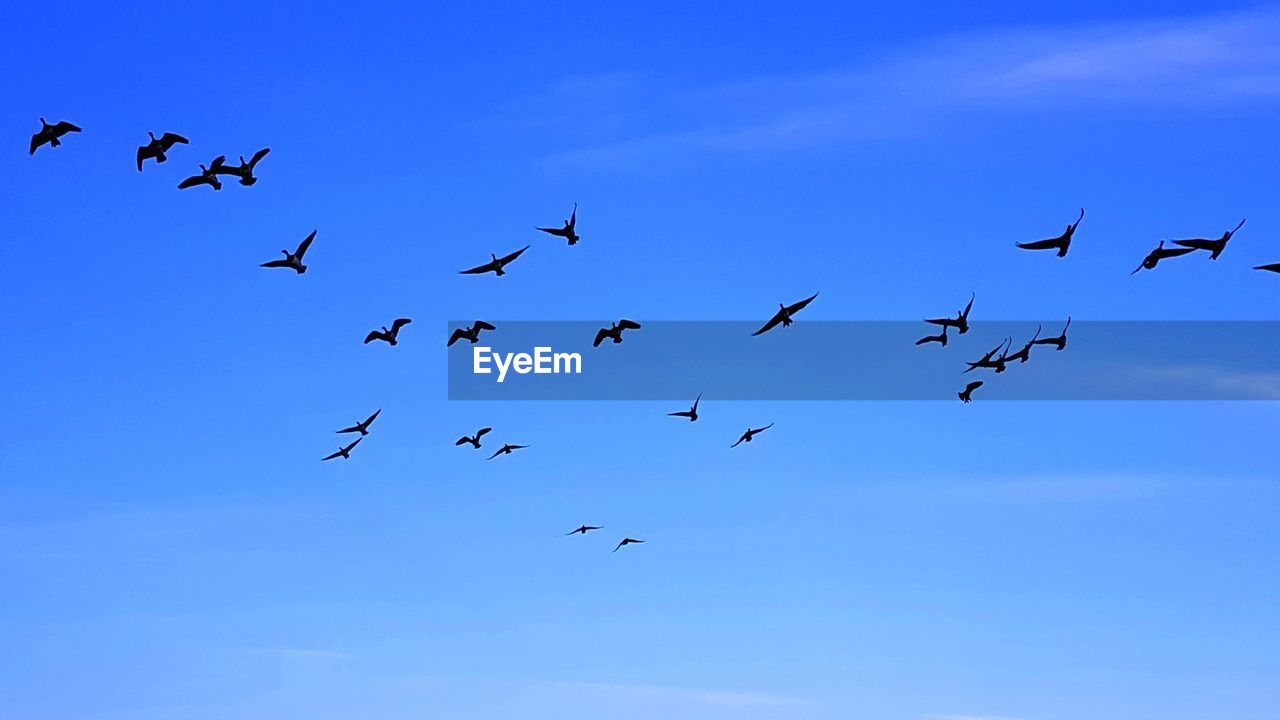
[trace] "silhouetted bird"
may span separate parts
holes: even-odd
[[[968,383],[964,390],[959,393],[958,394],[959,399],[966,404],[971,402],[971,398],[972,392],[983,385],[984,381],[975,381]]]
[[[601,328],[598,332],[593,342],[593,347],[597,347],[607,338],[611,338],[614,344],[618,344],[622,342],[622,331],[629,329],[641,329],[641,324],[625,319],[623,319],[616,323],[612,323],[610,328]]]
[[[1266,271],[1277,273],[1280,273],[1280,263],[1271,263],[1257,266],[1252,269]]]
[[[1163,239],[1156,249],[1150,252],[1138,267],[1131,274],[1135,274],[1142,269],[1154,269],[1162,259],[1176,257],[1193,252],[1195,248],[1184,247],[1165,249]]]
[[[1057,249],[1057,257],[1065,257],[1068,252],[1074,233],[1084,216],[1085,212],[1081,207],[1079,218],[1073,224],[1069,224],[1063,234],[1057,237],[1033,242],[1021,243],[1015,243],[1018,248],[1029,250],[1040,250]]]
[[[489,427],[479,429],[474,436],[470,437],[464,435],[455,442],[456,447],[466,444],[471,444],[475,450],[481,448],[481,438],[493,429]]]
[[[216,190],[222,189],[222,182],[216,177],[224,166],[225,156],[219,156],[214,159],[209,167],[202,164],[199,165],[201,171],[200,174],[189,177],[184,180],[178,185],[178,189],[186,189],[200,185],[205,184],[212,186]]]
[[[557,228],[537,227],[536,229],[543,232],[560,237],[566,238],[570,246],[576,244],[580,239],[575,230],[576,226],[576,202],[570,218],[565,220],[562,228]]]
[[[938,325],[944,327],[953,327],[957,329],[959,334],[964,334],[968,332],[969,328],[968,318],[972,308],[977,293],[971,295],[971,299],[963,310],[958,311],[956,318],[938,318],[924,320],[928,323]]]
[[[151,142],[138,148],[136,156],[137,168],[140,173],[143,168],[143,162],[147,159],[155,159],[156,163],[164,163],[167,159],[166,153],[176,144],[188,144],[188,140],[184,137],[173,133],[166,132],[160,138],[156,138],[152,131],[147,131]]]
[[[358,432],[362,437],[368,434],[368,430],[370,426],[379,415],[382,410],[379,409],[362,422],[357,422],[355,425],[335,431],[339,434]]]
[[[1029,341],[1018,351],[1014,353],[1004,355],[1002,359],[1009,363],[1017,360],[1021,363],[1026,363],[1029,359],[1029,352],[1031,348],[1036,342],[1043,326],[1039,326],[1033,338]]]
[[[585,535],[587,532],[596,530],[603,529],[603,526],[596,526],[582,525],[580,527],[565,534],[566,536],[570,536],[574,534],[580,534]]]
[[[504,444],[505,445],[488,458],[490,460],[500,455],[506,455],[510,454],[515,450],[528,448],[529,446],[520,445]]]
[[[260,267],[269,268],[293,268],[298,275],[306,272],[307,266],[302,263],[303,257],[318,232],[314,229],[299,245],[292,254],[286,248],[280,251],[286,256],[282,259],[270,261],[261,264]]]
[[[771,422],[769,425],[756,429],[748,428],[744,433],[731,447],[735,447],[744,442],[751,442],[754,436],[772,427],[774,423]]]
[[[487,272],[494,272],[498,277],[506,274],[504,269],[506,265],[518,258],[530,246],[525,247],[499,259],[495,254],[491,254],[491,261],[487,263],[460,272],[460,274],[481,274]]]
[[[81,132],[81,128],[64,120],[50,126],[42,116],[40,120],[42,126],[41,130],[34,134],[31,139],[29,155],[33,155],[38,148],[46,143],[55,148],[61,145],[60,138],[70,132]]]
[[[918,346],[932,342],[936,342],[945,347],[948,343],[948,326],[943,325],[941,333],[937,335],[927,336],[921,338],[914,343]]]
[[[323,458],[322,461],[328,461],[340,457],[344,459],[349,459],[351,450],[355,447],[362,441],[363,437],[359,437],[347,446],[341,448],[336,452]]]
[[[482,330],[496,330],[495,326],[482,320],[477,320],[473,325],[468,328],[461,328],[455,329],[448,341],[447,346],[451,346],[460,339],[467,339],[473,344],[477,343],[479,339],[479,335]]]
[[[1065,349],[1067,342],[1067,330],[1071,323],[1070,315],[1060,335],[1056,337],[1034,340],[1032,344],[1043,345],[1052,345],[1059,351]]]
[[[1230,231],[1225,232],[1219,239],[1205,239],[1201,238],[1178,240],[1173,241],[1177,245],[1193,249],[1201,249],[1211,252],[1211,260],[1216,260],[1224,249],[1226,244],[1232,237],[1245,223],[1245,219],[1242,219],[1238,225]]]
[[[239,156],[240,161],[240,165],[235,167],[224,165],[217,170],[218,174],[232,175],[239,178],[239,184],[246,187],[251,186],[257,182],[257,178],[252,174],[257,163],[270,152],[270,148],[263,148],[253,155],[249,161],[245,161],[244,156]]]
[[[785,327],[789,326],[793,323],[792,318],[793,315],[804,308],[818,296],[818,293],[815,294],[803,300],[788,306],[780,303],[780,309],[765,325],[752,334],[752,336],[758,336],[774,328],[780,323]]]
[[[980,359],[974,362],[967,362],[968,368],[962,372],[966,373],[978,368],[987,369],[992,369],[999,373],[1004,371],[1007,358],[1001,350],[1006,350],[1010,341],[1011,343],[1011,338],[1007,338],[992,350],[987,353]],[[1002,352],[1000,357],[995,357],[997,352]]]
[[[698,417],[697,409],[700,401],[701,393],[700,393],[689,410],[676,412],[668,413],[669,416],[686,417],[692,422],[697,421]]]
[[[398,333],[403,326],[412,322],[407,318],[399,318],[394,321],[389,331],[386,326],[382,326],[380,331],[376,330],[369,333],[363,341],[367,344],[375,340],[382,340],[393,346],[397,345],[398,341],[397,339]]]
[[[616,546],[613,552],[615,552],[619,549],[627,545],[634,544],[642,544],[646,541],[627,537],[626,537]]]

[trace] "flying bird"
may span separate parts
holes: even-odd
[[[381,412],[380,408],[362,422],[358,422],[351,426],[336,431],[337,434],[351,433],[358,432],[362,437],[369,434],[368,429]]]
[[[323,458],[322,461],[328,461],[340,457],[344,459],[349,459],[351,450],[357,446],[362,441],[363,437],[359,437],[347,446],[341,448],[334,453]]]
[[[576,234],[576,202],[570,218],[565,220],[562,228],[542,227],[537,227],[536,229],[543,232],[560,237],[566,238],[570,246],[575,245],[580,240],[580,236]]]
[[[212,186],[214,190],[220,190],[222,187],[222,183],[217,177],[224,166],[225,156],[219,156],[212,161],[209,168],[202,164],[199,165],[201,171],[200,174],[189,177],[185,179],[178,185],[178,189],[186,189],[200,185],[205,184]]]
[[[1131,272],[1131,275],[1136,273],[1143,269],[1154,269],[1162,259],[1177,257],[1193,252],[1196,248],[1186,247],[1171,248],[1165,249],[1163,239],[1157,247],[1146,256],[1138,268]]]
[[[668,413],[669,416],[686,417],[692,422],[696,422],[698,418],[698,406],[700,401],[701,393],[700,393],[689,410],[676,412]]]
[[[1020,363],[1026,363],[1029,359],[1029,353],[1032,346],[1036,343],[1043,326],[1039,326],[1033,338],[1029,341],[1017,352],[1010,354],[1005,354],[1002,359],[1007,362],[1012,362],[1017,359]]]
[[[969,328],[968,318],[977,294],[971,294],[971,299],[963,310],[958,311],[956,318],[938,318],[924,320],[928,323],[945,327],[955,327],[960,335],[968,332]]]
[[[58,147],[62,144],[60,138],[70,132],[81,132],[81,128],[69,122],[61,121],[53,125],[46,122],[45,118],[40,117],[42,129],[33,135],[30,142],[29,155],[33,155],[38,148],[47,143],[52,147]]]
[[[142,172],[144,160],[153,159],[158,163],[164,163],[167,159],[166,153],[176,144],[186,144],[190,142],[184,137],[175,133],[165,132],[159,139],[149,130],[150,143],[138,147],[136,158],[138,171]]]
[[[482,330],[496,330],[495,326],[487,322],[478,319],[473,325],[468,328],[459,328],[454,330],[448,341],[447,346],[451,346],[461,339],[467,339],[473,344],[477,343],[479,339],[479,335]]]
[[[1057,257],[1065,257],[1068,252],[1074,233],[1084,216],[1085,212],[1081,207],[1079,218],[1073,223],[1068,225],[1064,233],[1056,237],[1033,242],[1021,243],[1015,243],[1018,248],[1029,250],[1044,250],[1057,249]]]
[[[231,175],[235,176],[239,178],[239,184],[246,187],[251,186],[257,182],[257,178],[252,174],[257,163],[270,152],[270,148],[263,148],[253,155],[253,157],[247,162],[243,155],[239,156],[240,162],[240,166],[222,166],[216,171],[220,174]]]
[[[603,529],[603,526],[595,526],[583,525],[565,534],[567,537],[576,534],[580,534],[585,535],[587,532],[596,530]]]
[[[611,328],[601,328],[598,332],[593,342],[593,347],[598,347],[607,338],[611,338],[614,344],[618,344],[622,342],[622,331],[629,329],[640,329],[641,325],[633,321],[625,319],[621,319],[618,323],[611,323]]]
[[[958,393],[958,397],[962,402],[967,404],[971,402],[971,398],[972,392],[985,384],[983,381],[974,381],[967,384],[964,390]]]
[[[491,254],[491,261],[482,265],[477,266],[460,272],[460,274],[481,274],[487,272],[494,272],[498,277],[506,274],[504,269],[506,265],[512,262],[520,256],[530,246],[526,245],[525,247],[499,259],[495,254]]]
[[[772,427],[774,423],[771,422],[769,425],[756,429],[748,428],[743,434],[731,447],[735,447],[744,442],[751,442],[754,436]]]
[[[803,300],[788,306],[780,303],[780,309],[766,324],[752,334],[752,336],[758,336],[774,328],[780,323],[785,327],[787,327],[793,324],[792,316],[804,308],[818,296],[818,293],[815,294]]]
[[[975,369],[992,369],[999,373],[1004,372],[1006,363],[1009,359],[1002,351],[1007,352],[1007,347],[1012,338],[1007,338],[977,361],[973,362],[966,362],[968,368],[962,372],[967,373]],[[1001,353],[1000,357],[995,357],[997,352]]]
[[[1210,259],[1215,261],[1224,249],[1226,244],[1233,236],[1245,223],[1245,219],[1242,219],[1238,225],[1233,229],[1224,233],[1219,239],[1207,239],[1201,238],[1178,240],[1173,241],[1175,244],[1186,248],[1206,250],[1211,253]]]
[[[1033,344],[1042,345],[1052,345],[1059,351],[1064,350],[1067,343],[1067,330],[1072,322],[1070,315],[1060,335],[1056,337],[1046,338],[1042,338],[1037,340],[1033,340]]]
[[[617,550],[627,545],[634,544],[642,544],[646,541],[627,537],[626,537],[616,546],[613,552],[617,552]]]
[[[936,342],[945,347],[948,343],[948,326],[944,325],[940,334],[923,337],[916,341],[915,345],[920,346],[932,342]]]
[[[475,450],[481,448],[481,438],[493,429],[489,427],[485,427],[477,431],[475,435],[470,437],[465,435],[461,437],[455,442],[455,446],[460,446],[466,444],[471,444]]]
[[[492,454],[488,459],[491,460],[500,455],[509,455],[515,450],[528,448],[530,446],[520,445],[504,444],[504,446]]]
[[[291,268],[298,274],[306,273],[307,267],[302,261],[303,257],[318,232],[314,229],[299,245],[292,254],[286,248],[280,251],[286,256],[282,259],[274,260],[261,264],[260,267],[269,268]]]
[[[382,326],[380,330],[370,331],[363,342],[367,344],[375,340],[381,340],[386,342],[393,347],[398,343],[397,337],[400,330],[403,326],[411,323],[411,319],[407,318],[399,318],[394,321],[389,331],[386,326]]]

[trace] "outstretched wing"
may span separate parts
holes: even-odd
[[[44,135],[43,129],[42,131],[34,134],[32,136],[30,144],[29,155],[33,155],[36,150],[48,140]]]
[[[1181,246],[1184,248],[1195,249],[1212,250],[1217,244],[1217,240],[1212,240],[1200,238],[1195,239],[1173,240],[1174,244]],[[1169,258],[1175,255],[1169,254]],[[1174,251],[1166,251],[1171,253]]]
[[[209,181],[202,175],[196,175],[187,178],[180,182],[177,189],[187,189],[201,184],[205,184]]]
[[[961,315],[967,318],[971,310],[973,305],[976,298],[976,293],[973,293],[970,300],[962,312]]]
[[[766,324],[752,334],[752,336],[758,336],[770,330],[776,326],[782,321],[783,313],[780,311],[773,316]]]
[[[360,425],[354,425],[335,431],[336,434],[340,434],[356,432],[360,430]]]
[[[476,438],[478,439],[482,437],[488,433],[493,429],[490,427],[486,427],[479,430],[476,434]]]
[[[366,428],[372,424],[376,418],[380,415],[381,409],[377,409],[371,416],[369,416],[363,424]]]
[[[301,261],[306,252],[317,234],[317,230],[313,230],[299,245],[295,253],[297,260]]]
[[[526,246],[508,255],[503,257],[498,260],[499,264],[504,265],[513,261],[521,255],[530,246],[526,245]]]
[[[574,207],[572,212],[571,217],[568,222],[569,229],[572,230],[576,225],[576,208],[578,204],[574,203]]]
[[[491,460],[506,451],[505,445],[504,447],[497,450],[486,459]]]
[[[476,328],[484,330],[496,330],[495,326],[487,322],[481,320],[477,320],[474,325]]]
[[[53,130],[58,136],[70,132],[81,132],[81,128],[69,122],[61,121],[53,126]]]
[[[1257,266],[1252,269],[1258,270],[1280,273],[1280,263],[1269,263],[1263,265]]]
[[[450,347],[465,336],[464,330],[459,328],[454,331],[450,337],[447,344]]]
[[[464,436],[455,441],[455,446],[460,446],[466,444],[470,442],[470,438]]]
[[[569,233],[569,229],[563,228],[536,227],[537,230],[556,236],[563,237],[568,237]]]
[[[248,164],[249,169],[251,172],[258,162],[270,152],[270,148],[263,148],[253,155]]]
[[[732,446],[731,444],[731,448],[736,447],[743,442],[746,438],[746,434],[745,434],[739,438]]]
[[[460,274],[480,274],[495,270],[495,265],[492,261],[460,272]]]
[[[965,389],[966,394],[970,393],[974,390],[984,385],[984,381],[975,381],[968,383]]]
[[[792,314],[797,312],[805,307],[815,299],[818,295],[816,292],[815,294],[786,308],[787,312]]]
[[[1039,241],[1031,242],[1020,242],[1016,243],[1016,247],[1028,250],[1039,250],[1056,249],[1061,245],[1061,241],[1057,238],[1052,238]]]
[[[331,454],[323,458],[322,457],[322,461],[326,461],[334,459],[341,456],[343,452],[339,451]]]
[[[696,411],[698,407],[702,393],[699,393],[692,407],[692,411]]]
[[[752,431],[754,433],[759,433],[772,427],[774,423],[771,422],[770,424],[760,428]]]
[[[348,452],[349,452],[357,446],[363,439],[363,437],[358,438],[343,449]]]
[[[626,319],[621,319],[619,323],[619,327],[625,329],[640,329],[641,325],[639,323]]]
[[[593,347],[598,347],[609,335],[608,330],[601,328],[597,333],[593,342]]]
[[[668,413],[669,416],[688,417],[692,417],[693,411],[689,410],[690,411],[683,411]]]
[[[403,326],[411,323],[411,319],[407,318],[398,318],[392,323],[391,331],[393,334],[399,331]]]
[[[279,259],[260,264],[260,267],[268,268],[287,267],[291,267],[291,265],[287,259]]]
[[[371,331],[366,337],[363,342],[366,344],[378,339],[382,339],[384,337],[380,331]]]
[[[174,144],[188,144],[189,142],[186,138],[175,133],[165,132],[159,140],[161,147],[166,151],[170,149]]]

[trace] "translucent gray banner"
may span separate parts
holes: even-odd
[[[984,384],[972,392],[972,400],[1280,400],[1280,322],[1242,321],[1149,322],[1145,321],[1074,321],[1066,332],[1065,349],[1046,344],[1031,345],[1026,363],[1017,357],[996,368],[967,369],[969,363],[1008,341],[1006,353],[1015,356],[1040,328],[1040,339],[1058,337],[1066,318],[1041,321],[976,321],[965,335],[950,329],[946,344],[915,344],[918,339],[940,333],[941,328],[918,321],[802,321],[753,337],[760,323],[731,321],[640,321],[642,328],[623,331],[621,344],[607,338],[596,348],[591,344],[606,322],[490,321],[497,329],[481,333],[475,345],[464,338],[448,349],[448,397],[452,400],[689,400],[697,395],[722,400],[955,400],[973,380]],[[448,332],[469,324],[450,321]]]

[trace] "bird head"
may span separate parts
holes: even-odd
[[[42,126],[48,127],[49,124],[47,123],[45,118],[44,117],[40,117],[40,121],[42,124]]]
[[[153,132],[148,130],[148,134],[151,140],[155,142],[156,138]]]

